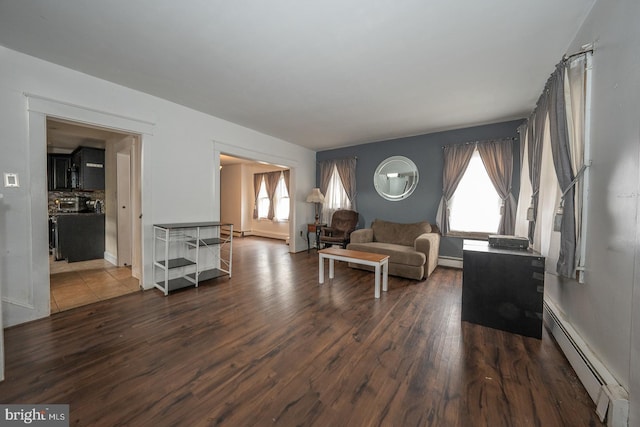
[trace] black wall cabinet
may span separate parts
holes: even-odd
[[[105,190],[105,171],[104,166],[105,154],[105,150],[101,149],[85,147],[80,147],[72,153],[72,161],[77,169],[78,179],[77,188],[84,190]]]
[[[48,188],[50,191],[63,190],[70,190],[72,185],[71,180],[71,172],[72,160],[70,155],[62,155],[52,154],[48,156]]]

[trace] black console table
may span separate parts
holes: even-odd
[[[540,339],[542,335],[542,326],[544,287],[544,271],[545,259],[537,252],[530,250],[501,249],[489,246],[488,242],[465,240],[463,252],[462,320],[489,327]]]

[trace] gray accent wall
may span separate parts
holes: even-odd
[[[514,138],[514,176],[513,189],[514,197],[518,197],[520,168],[519,161],[519,141],[517,129],[524,119],[511,121],[383,141],[369,143],[342,148],[318,152],[316,157],[318,162],[326,160],[356,156],[357,160],[357,209],[360,214],[359,228],[368,227],[375,218],[405,223],[423,221],[436,222],[436,215],[442,192],[443,146],[447,145],[509,137]],[[374,187],[373,175],[380,162],[391,156],[405,156],[415,163],[419,171],[419,180],[417,188],[411,196],[402,201],[388,201],[379,196]],[[440,255],[449,257],[462,258],[462,238],[445,238],[441,240]]]

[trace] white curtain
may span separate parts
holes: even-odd
[[[521,156],[520,191],[519,189],[518,203],[516,212],[515,235],[518,236],[527,237],[528,233],[529,224],[527,220],[527,212],[531,202],[532,190],[531,183],[529,179],[529,170],[528,149],[527,145],[529,136],[527,132],[527,127],[526,123],[519,128],[521,149],[520,150]]]
[[[565,76],[565,101],[567,112],[567,126],[570,145],[571,163],[574,176],[578,173],[584,163],[585,114],[586,92],[586,71],[587,55],[581,55],[574,58],[568,63]],[[583,263],[581,247],[582,247],[582,224],[583,198],[583,179],[579,179],[575,185],[575,214],[576,248],[575,262],[576,266],[581,266]]]
[[[547,118],[545,122],[543,137],[540,188],[538,200],[538,218],[534,237],[533,248],[546,257],[547,272],[555,274],[559,254],[560,244],[560,233],[553,231],[554,227],[554,217],[556,210],[559,205],[561,194],[554,166],[550,138],[549,122]]]
[[[327,187],[325,196],[325,200],[322,206],[322,214],[321,221],[330,225],[333,213],[337,210],[342,209],[351,209],[351,202],[347,193],[344,188],[336,166],[334,163],[332,173],[331,173]]]

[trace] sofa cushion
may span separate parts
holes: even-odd
[[[424,265],[426,261],[426,256],[424,253],[415,251],[413,247],[401,245],[379,242],[373,242],[369,243],[350,243],[347,247],[347,249],[388,255],[390,255],[389,262],[419,267]]]
[[[377,219],[372,223],[372,227],[374,235],[374,241],[384,243],[391,243],[413,247],[415,239],[422,234],[431,232],[431,225],[427,222],[411,223],[407,224],[395,223]]]

